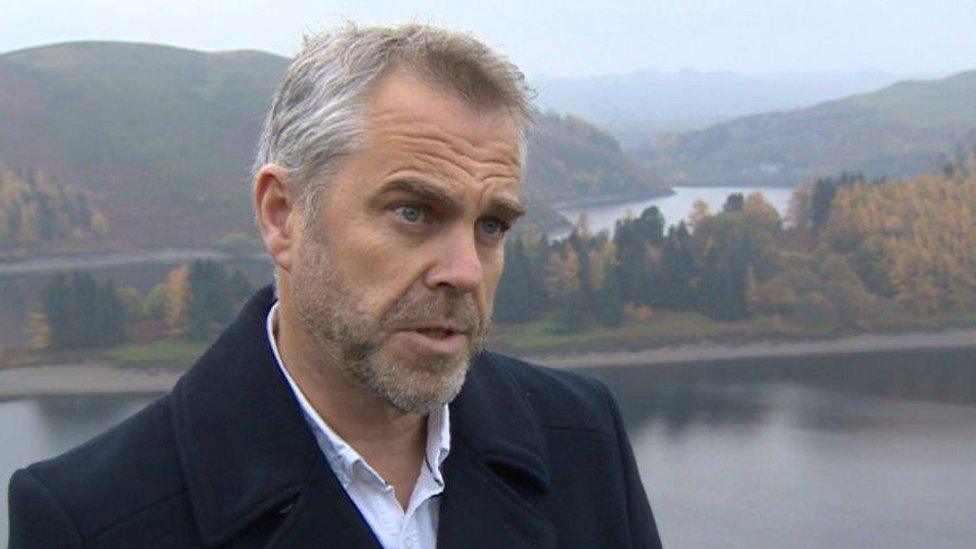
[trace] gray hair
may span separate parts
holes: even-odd
[[[518,132],[520,156],[524,170],[527,133],[532,120],[531,93],[520,70],[513,64],[470,35],[416,23],[393,27],[358,27],[352,24],[312,37],[305,37],[303,46],[284,75],[275,94],[260,140],[253,170],[254,178],[265,164],[274,163],[284,168],[293,184],[297,186],[300,205],[310,219],[316,217],[316,209],[308,206],[319,203],[325,180],[339,158],[353,152],[361,144],[367,96],[377,82],[396,68],[404,68],[428,82],[455,95],[476,109],[503,109],[511,115]]]

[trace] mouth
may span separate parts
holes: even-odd
[[[430,338],[439,339],[448,337],[461,332],[449,327],[445,328],[433,327],[428,328],[416,328],[412,330]]]
[[[402,330],[398,332],[404,336],[413,347],[425,352],[433,354],[455,354],[466,348],[468,337],[467,332],[454,327],[432,326],[430,327],[417,327]]]

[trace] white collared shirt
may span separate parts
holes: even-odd
[[[334,432],[312,406],[284,366],[275,339],[275,319],[278,303],[274,303],[267,317],[267,331],[269,342],[277,363],[293,392],[330,467],[384,549],[435,549],[439,516],[439,495],[444,491],[444,481],[440,469],[450,450],[450,427],[448,406],[444,406],[437,412],[428,415],[425,459],[406,510],[402,509],[396,499],[394,490],[350,445]]]

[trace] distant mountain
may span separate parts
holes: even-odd
[[[878,91],[823,103],[809,108],[743,117],[701,130],[661,139],[640,154],[655,174],[671,184],[710,185],[792,185],[845,171],[858,171],[870,176],[906,176],[939,168],[945,157],[976,125],[976,71],[967,71],[944,79],[900,82]]]
[[[255,51],[208,53],[158,45],[115,42],[76,42],[33,48],[0,55],[0,161],[12,169],[30,172],[41,170],[57,181],[80,186],[108,220],[109,234],[84,249],[130,250],[179,245],[205,245],[230,232],[254,232],[248,188],[248,173],[260,128],[277,82],[290,61],[283,57]],[[560,220],[547,206],[554,199],[651,185],[649,179],[616,149],[602,149],[592,142],[593,130],[544,118],[539,135],[560,135],[559,142],[549,143],[546,137],[533,136],[526,187],[537,224],[550,225]],[[558,177],[549,172],[561,160],[578,174],[586,171],[587,180]],[[580,166],[581,157],[590,164]]]
[[[717,72],[702,72],[690,70],[671,72],[645,70],[628,73],[566,78],[535,77],[532,83],[538,92],[538,102],[541,108],[573,113],[588,119],[611,131],[627,149],[663,132],[700,129],[717,121],[756,113],[794,109],[859,93],[873,91],[909,76],[877,71],[773,73],[763,74],[744,74],[725,71]]]

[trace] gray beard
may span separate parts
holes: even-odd
[[[307,239],[302,243],[301,264],[291,275],[291,291],[296,311],[303,326],[313,337],[322,352],[322,361],[315,361],[321,367],[334,369],[358,386],[378,396],[401,413],[427,414],[451,402],[461,390],[471,363],[481,353],[490,325],[490,309],[484,322],[479,315],[472,294],[458,295],[448,290],[435,292],[425,291],[412,291],[400,298],[377,324],[360,307],[351,289],[328,261],[327,246]],[[417,363],[416,357],[399,357],[383,345],[392,328],[421,324],[430,320],[450,320],[468,328],[470,341],[468,351],[456,357],[432,357]]]

